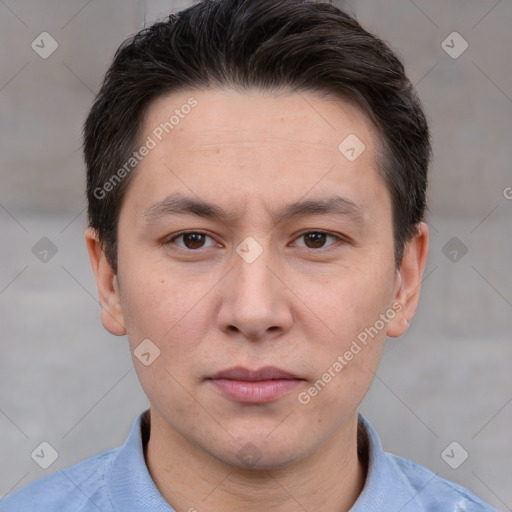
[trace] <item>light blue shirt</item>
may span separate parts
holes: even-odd
[[[159,492],[146,466],[143,451],[143,442],[148,439],[148,416],[147,411],[135,419],[130,433],[123,446],[102,453],[67,469],[51,474],[16,491],[0,501],[0,512],[175,512]],[[368,421],[359,415],[360,433],[367,438],[368,472],[365,487],[350,512],[498,512],[470,491],[454,483],[439,477],[421,465],[383,451],[378,435]]]

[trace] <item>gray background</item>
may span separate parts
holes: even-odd
[[[389,340],[376,379],[361,408],[380,433],[385,449],[424,464],[434,472],[470,488],[500,510],[512,510],[512,442],[511,330],[512,324],[512,200],[511,143],[512,124],[511,37],[512,2],[503,0],[452,0],[448,1],[362,0],[348,5],[365,27],[390,43],[403,59],[427,111],[433,131],[435,158],[431,174],[430,205],[431,245],[419,309],[407,334],[399,340]],[[84,166],[81,157],[81,125],[115,49],[125,38],[168,9],[179,10],[191,2],[6,0],[0,2],[0,155],[2,184],[0,194],[1,249],[0,296],[2,323],[0,410],[0,495],[123,442],[134,419],[148,404],[133,370],[126,339],[111,336],[101,327],[95,284],[83,241],[85,225]],[[60,455],[50,468],[43,470],[30,457],[41,441],[48,441]],[[42,31],[48,31],[60,46],[48,59],[42,59],[30,46]],[[458,470],[449,467],[440,454],[454,440],[470,454]],[[455,30],[467,41],[469,48],[456,60],[447,54],[441,44]],[[32,247],[45,236],[57,247],[57,253],[45,263],[34,256]]]

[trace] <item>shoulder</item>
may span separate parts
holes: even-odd
[[[109,464],[120,448],[115,448],[85,460],[75,465],[42,478],[25,486],[0,500],[0,512],[29,512],[36,511],[55,512],[65,510],[72,510],[78,512],[100,511],[108,512],[113,510],[108,495],[105,477]]]
[[[388,459],[402,477],[402,483],[408,490],[407,494],[411,495],[410,508],[406,507],[403,511],[416,510],[419,505],[422,510],[441,512],[498,512],[494,508],[469,490],[460,485],[439,476],[420,464],[393,454],[385,453]]]
[[[376,510],[382,510],[386,504],[391,503],[402,512],[498,512],[494,508],[472,492],[458,484],[442,478],[425,467],[415,462],[384,451],[377,433],[370,423],[360,414],[358,432],[358,450],[360,457],[368,462],[368,473],[364,489],[353,510],[359,512],[366,512]]]

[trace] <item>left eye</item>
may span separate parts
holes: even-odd
[[[336,241],[340,240],[340,237],[324,232],[320,231],[312,231],[310,232],[304,233],[299,236],[296,240],[304,239],[306,242],[306,247],[310,249],[317,249],[322,248],[327,238],[331,238]]]

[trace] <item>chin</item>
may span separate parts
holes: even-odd
[[[288,434],[270,439],[267,431],[252,435],[245,435],[237,439],[234,445],[226,446],[224,448],[216,447],[209,452],[214,456],[230,466],[234,466],[241,469],[254,470],[270,470],[285,467],[307,456],[305,449],[304,442],[297,441],[293,441],[290,435]]]

